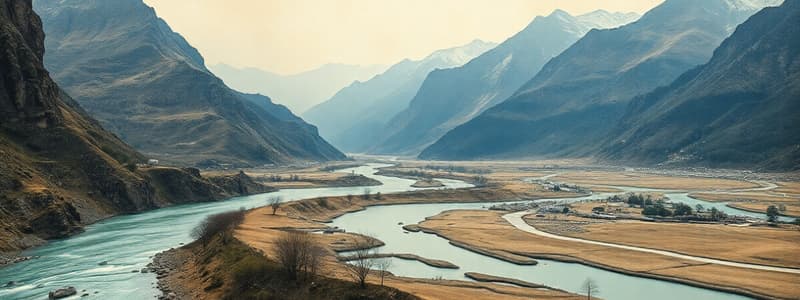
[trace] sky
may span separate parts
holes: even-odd
[[[421,59],[436,50],[467,44],[475,38],[499,43],[521,30],[537,15],[547,15],[557,7],[575,15],[601,9],[611,11],[644,13],[664,0],[395,0],[143,0],[156,9],[157,14],[201,52],[208,65],[223,63],[238,67],[253,67],[281,74],[293,74],[312,69],[328,63],[367,65],[375,64],[390,65],[406,58]]]

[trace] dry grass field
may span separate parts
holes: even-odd
[[[785,193],[789,194],[800,195],[800,182],[779,182],[777,183],[778,187],[772,191],[775,191],[773,192]]]
[[[781,228],[742,226],[707,224],[661,223],[632,221],[618,221],[593,223],[583,226],[584,232],[568,232],[563,235],[592,240],[650,248],[667,250],[691,255],[757,264],[783,267],[800,268],[800,230],[795,226],[788,226]],[[536,217],[525,220],[530,224],[538,228]]]
[[[800,275],[704,264],[660,255],[547,238],[517,230],[501,218],[503,212],[466,210],[468,211],[449,211],[428,219],[419,225],[425,230],[433,231],[451,240],[489,251],[500,252],[507,252],[539,258],[547,258],[575,262],[580,262],[622,272],[633,272],[648,276],[667,276],[677,280],[684,280],[697,284],[750,294],[755,296],[788,299],[800,298]],[[754,236],[750,244],[765,250],[756,252],[795,265],[795,261],[787,255],[793,249],[796,254],[798,245],[794,232],[770,233],[779,236],[785,234],[792,237],[785,241],[780,237],[765,241],[778,241],[778,246],[763,245],[758,243],[758,238]],[[641,239],[652,239],[669,231],[658,227],[642,229],[632,244],[641,245]],[[722,255],[734,257],[742,257],[750,255],[746,250],[728,252]],[[711,251],[716,240],[712,239],[701,243],[706,245],[695,251]],[[736,241],[728,240],[723,244],[729,247]],[[658,243],[663,247],[672,247],[667,243]],[[671,242],[681,241],[679,237],[674,237]],[[626,231],[618,235],[629,235]],[[705,272],[712,268],[714,272]],[[775,249],[786,247],[791,249]]]

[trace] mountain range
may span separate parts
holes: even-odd
[[[734,33],[718,47],[708,63],[685,73],[671,84],[639,97],[632,102],[598,156],[606,160],[650,164],[700,165],[714,167],[753,167],[772,170],[785,170],[800,169],[800,113],[800,49],[800,1],[788,0],[779,8],[765,8],[738,27]]]
[[[356,81],[338,92],[330,99],[315,106],[305,113],[303,117],[320,128],[320,134],[338,148],[350,152],[362,152],[384,133],[384,127],[389,118],[406,108],[430,71],[460,66],[477,56],[496,46],[497,44],[476,40],[466,45],[437,51],[420,60],[404,60],[392,66],[385,72],[365,82]]]
[[[315,128],[263,96],[245,95],[230,88],[206,68],[202,55],[156,15],[155,11],[140,0],[37,0],[34,4],[43,21],[46,38],[45,64],[55,80],[92,116],[127,143],[148,156],[176,164],[206,167],[223,165],[246,166],[289,163],[296,161],[319,161],[343,159],[344,155],[321,138]]]
[[[508,97],[530,78],[535,75],[544,64],[570,46],[592,28],[603,28],[614,27],[628,23],[637,19],[639,15],[628,13],[612,13],[602,10],[579,16],[573,16],[562,10],[557,10],[548,16],[535,18],[528,26],[493,49],[477,57],[461,67],[432,71],[426,78],[406,109],[390,119],[384,129],[384,138],[374,141],[374,146],[367,152],[386,154],[417,154],[451,129],[469,120]]]
[[[371,65],[327,64],[311,70],[294,74],[283,75],[252,67],[239,68],[220,63],[209,67],[213,73],[220,77],[227,84],[232,88],[244,92],[270,95],[275,101],[288,107],[293,111],[302,114],[312,107],[330,98],[338,91],[356,81],[365,81],[384,71],[387,67],[383,65]]]
[[[699,1],[679,0],[668,0],[649,11],[636,22],[614,29],[592,30],[562,53],[552,59],[531,79],[506,100],[448,133],[420,154],[424,159],[454,159],[586,156],[591,155],[610,133],[625,113],[626,108],[634,97],[670,83],[687,71],[708,61],[716,48],[739,24],[764,6],[781,2],[776,1],[718,0]]]

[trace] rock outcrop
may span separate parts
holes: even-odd
[[[105,130],[74,101],[60,89],[50,77],[42,62],[44,51],[44,35],[41,21],[32,8],[30,0],[1,0],[0,5],[0,103],[0,252],[13,251],[41,244],[47,239],[62,238],[80,231],[83,225],[121,213],[132,213],[170,205],[178,201],[213,201],[239,194],[240,190],[230,191],[200,177],[198,172],[173,168],[137,168],[136,164],[146,161],[145,157],[120,140],[117,136]]]

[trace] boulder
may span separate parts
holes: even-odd
[[[77,290],[73,287],[69,286],[69,287],[60,288],[49,292],[48,299],[59,299],[71,296],[77,294]]]

